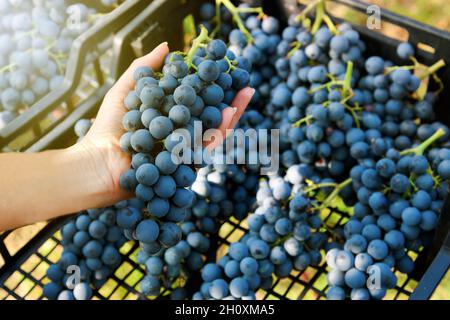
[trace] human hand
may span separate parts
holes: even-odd
[[[103,196],[99,201],[99,206],[109,205],[129,197],[129,193],[121,189],[119,182],[120,175],[130,168],[131,159],[129,154],[121,150],[119,143],[120,138],[125,131],[122,125],[122,119],[127,110],[124,105],[124,100],[129,91],[133,90],[135,83],[133,76],[134,70],[141,66],[149,66],[154,70],[160,70],[169,51],[167,43],[162,43],[149,54],[135,60],[106,95],[100,108],[97,117],[87,135],[73,147],[85,154],[90,164],[98,173]],[[218,128],[222,138],[213,141],[206,146],[210,150],[221,144],[226,135],[226,130],[234,128],[245,110],[253,95],[255,89],[245,88],[239,92],[230,106],[222,111],[222,122]]]

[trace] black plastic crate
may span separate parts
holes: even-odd
[[[202,1],[164,0],[155,0],[114,36],[114,47],[115,53],[110,80],[105,82],[110,85],[134,58],[147,52],[160,42],[168,40],[172,50],[183,46],[182,31],[182,19],[191,13],[195,16]],[[59,228],[67,218],[62,218],[50,222],[29,242],[21,249],[11,256],[6,253],[5,239],[10,233],[0,234],[0,251],[4,261],[0,260],[0,299],[42,299],[42,286],[49,281],[45,276],[45,270],[49,263],[56,261],[61,251]],[[449,229],[449,200],[442,211],[440,223],[433,246],[419,253],[413,252],[408,253],[416,260],[416,268],[411,275],[396,273],[399,280],[396,288],[388,291],[386,299],[428,299],[448,269],[450,262],[450,237],[445,242]],[[416,44],[420,42],[430,45],[435,51],[434,55],[419,50],[417,56],[421,62],[430,65],[441,58],[446,60],[447,66],[438,73],[446,86],[450,86],[450,34],[430,27],[386,11],[382,9],[382,19],[408,30],[410,43]],[[310,267],[302,272],[294,271],[288,278],[276,279],[271,289],[258,291],[257,299],[324,299],[327,287],[326,280],[326,266],[323,261],[319,267]],[[144,275],[144,270],[136,262],[137,244],[129,241],[120,249],[124,260],[112,277],[105,282],[94,294],[94,299],[139,299],[156,298],[142,296],[138,290],[138,282]],[[98,90],[95,102],[80,106],[49,133],[30,147],[28,151],[37,151],[67,146],[74,142],[73,125],[80,118],[94,116],[107,87],[103,90]],[[208,258],[214,259],[224,254],[229,243],[236,241],[247,231],[246,221],[240,222],[232,218],[224,223],[217,235],[213,235]],[[383,35],[360,26],[354,26],[368,42],[368,52],[395,60],[395,48],[398,42]],[[296,0],[283,0],[281,1],[264,1],[265,12],[285,20],[288,14],[299,10]],[[323,211],[323,220],[331,227],[344,223],[348,217],[346,213],[333,209]],[[438,117],[450,125],[450,116],[445,111],[444,105],[449,95],[448,91],[442,93],[437,107]],[[359,2],[339,0],[334,2],[365,14],[367,5]],[[197,291],[200,284],[199,274],[193,276],[187,286],[189,293]],[[166,298],[171,290],[164,290],[158,298]]]

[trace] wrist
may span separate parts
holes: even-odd
[[[88,191],[99,205],[108,205],[123,198],[125,193],[121,190],[119,182],[120,176],[130,165],[130,160],[127,154],[122,151],[118,145],[112,142],[97,141],[93,141],[88,137],[86,137],[78,143],[64,151],[66,157],[70,158],[73,165],[79,173],[82,178],[83,184]]]

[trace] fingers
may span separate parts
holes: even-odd
[[[217,130],[219,130],[221,135],[221,139],[216,139],[210,143],[206,146],[210,151],[222,143],[225,138],[227,133],[226,131],[229,127],[233,119],[236,109],[230,107],[226,107],[222,112],[222,121],[218,129],[217,127]]]
[[[232,129],[235,127],[246,108],[254,95],[255,89],[248,87],[246,87],[238,92],[232,103],[231,102],[231,107],[235,108],[236,111],[230,124],[227,129]]]
[[[163,64],[164,60],[166,56],[169,52],[169,47],[166,41],[155,48],[153,51],[146,55],[133,61],[133,62],[126,71],[125,71],[112,88],[111,91],[115,92],[116,94],[120,94],[124,97],[129,91],[133,90],[135,83],[133,76],[135,69],[141,66],[148,66],[155,70],[159,70]]]
[[[207,149],[212,150],[223,142],[227,135],[231,134],[231,130],[226,129],[233,129],[236,125],[244,112],[247,106],[251,100],[255,91],[253,88],[248,87],[243,89],[238,92],[230,107],[226,108],[222,111],[222,121],[218,129],[223,139],[217,139],[208,144]]]

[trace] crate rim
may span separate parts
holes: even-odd
[[[106,39],[114,29],[121,28],[125,23],[124,18],[136,14],[148,0],[128,0],[123,3],[113,11],[103,16],[101,20],[79,36],[75,40],[72,45],[64,75],[64,79],[61,85],[48,93],[0,130],[0,149],[6,146],[13,140],[32,127],[36,121],[61,104],[68,101],[69,95],[75,91],[84,69],[84,64],[90,50],[96,47],[99,42]]]

